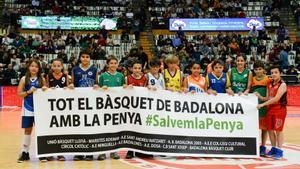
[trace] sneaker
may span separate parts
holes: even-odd
[[[153,158],[153,155],[146,154],[142,153],[136,152],[135,156],[136,154],[136,157],[143,158]]]
[[[46,157],[41,157],[38,159],[42,162],[47,162],[48,161]]]
[[[260,146],[260,156],[266,156],[266,147],[264,146]]]
[[[58,156],[57,159],[59,161],[65,161],[65,157],[63,156]]]
[[[73,159],[75,161],[80,161],[84,160],[84,156],[82,155],[75,155]]]
[[[46,157],[47,161],[53,161],[54,159],[54,157],[52,156],[48,156],[50,157]]]
[[[97,159],[98,161],[102,161],[106,159],[106,155],[104,154],[100,154]]]
[[[27,160],[30,160],[29,152],[25,153],[26,157]]]
[[[134,156],[134,152],[132,151],[128,151],[126,155],[126,159],[132,159]]]
[[[276,154],[277,148],[273,147],[272,147],[270,151],[265,155],[268,157],[272,157]]]
[[[30,159],[28,151],[26,154],[26,152],[22,152],[19,158],[18,159],[18,163],[21,163]]]
[[[272,157],[277,160],[278,160],[282,159],[283,155],[283,151],[281,149],[277,149],[277,150],[274,156]]]
[[[93,161],[93,155],[89,155],[85,157],[85,160],[88,161]]]
[[[112,152],[114,153],[110,153],[110,158],[117,160],[121,158],[120,157],[117,152]]]

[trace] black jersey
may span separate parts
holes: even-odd
[[[61,77],[57,78],[59,77],[54,77],[53,74],[51,74],[47,77],[49,77],[49,87],[51,87],[62,88],[67,86],[67,81],[68,79],[66,74],[62,74]]]

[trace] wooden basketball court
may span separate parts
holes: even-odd
[[[238,168],[242,169],[249,168],[272,168],[281,169],[300,168],[300,107],[288,107],[288,114],[285,127],[285,155],[284,159],[277,161],[268,158],[252,159],[238,159],[216,158],[202,158],[180,157],[156,157],[153,159],[143,159],[135,158],[131,160],[126,160],[125,158],[126,151],[119,152],[121,156],[121,160],[114,160],[108,159],[104,161],[83,161],[75,162],[71,160],[71,157],[67,157],[67,161],[63,162],[57,161],[53,161],[42,163],[36,158],[34,156],[34,143],[31,144],[31,159],[29,162],[17,163],[17,159],[19,154],[23,134],[23,130],[21,128],[21,115],[20,108],[3,108],[0,112],[0,156],[1,154],[0,163],[0,169],[43,169],[58,168],[56,169],[64,168],[85,169],[89,168],[96,169],[120,169],[143,168],[160,168],[164,169],[179,168],[217,168],[227,169],[228,168]]]

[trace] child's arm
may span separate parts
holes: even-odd
[[[145,79],[145,82],[143,87],[147,87],[148,83],[148,79],[147,75],[144,75]]]
[[[258,98],[259,100],[263,101],[267,101],[268,99],[268,92],[267,90],[266,97],[261,96],[258,92],[255,92],[255,94]]]
[[[108,89],[108,86],[104,85],[106,86],[102,86],[101,89],[106,90]]]
[[[125,84],[128,85],[128,77],[126,75],[125,80]]]
[[[209,84],[208,75],[205,76],[205,81],[204,88],[205,92],[207,92]]]
[[[163,89],[166,89],[166,83],[164,78],[162,78],[163,83],[162,86]],[[164,77],[162,73],[161,75],[163,77]]]
[[[226,83],[226,89],[225,89],[227,94],[232,95],[230,96],[234,96],[234,93],[232,89],[231,88],[231,84],[230,79],[228,74],[225,76],[227,76],[226,80],[227,78]]]
[[[97,70],[96,72],[96,76],[95,83],[93,86],[93,89],[99,89],[100,88],[98,84],[98,78],[99,74]]]
[[[46,85],[49,89],[50,84],[49,83],[49,75],[47,75],[46,78]]]
[[[209,82],[208,75],[206,75],[205,80],[205,90],[208,94]]]
[[[24,92],[26,91],[24,91],[25,83],[25,77],[22,77],[19,83],[18,88],[18,96],[23,98],[27,96],[28,94],[29,96],[29,91]]]
[[[251,85],[253,76],[251,70],[249,73],[248,80],[247,89],[242,93],[246,95],[250,92],[251,88]]]
[[[69,86],[69,78],[68,73],[65,73],[66,79],[66,86]]]
[[[187,78],[185,78],[183,84],[183,90],[186,94],[188,91],[188,82]]]
[[[227,81],[231,82],[230,81],[231,74],[231,70],[232,69],[228,70],[227,75]]]
[[[72,76],[71,80],[71,84],[70,84],[67,86],[71,89],[74,89],[74,80],[75,82],[74,76],[74,72],[72,70],[72,74],[71,78]]]
[[[45,78],[42,78],[42,90],[44,91],[48,89],[47,82]]]
[[[234,96],[234,93],[231,88],[227,88],[226,91],[226,93],[232,96]]]
[[[96,75],[96,82],[95,82],[98,86],[99,83],[98,78],[99,80],[98,76],[99,78],[99,72],[97,70]]]
[[[260,100],[264,102],[268,100],[268,89],[267,87],[266,96],[266,97],[261,96],[258,92],[254,92],[254,93],[258,98]]]
[[[217,92],[216,91],[212,89],[208,89],[207,92],[209,94],[217,95]]]
[[[184,90],[184,80],[185,78],[183,76],[183,72],[180,71],[181,75],[180,73],[180,82],[181,90],[180,90],[181,92],[183,88]]]
[[[124,77],[125,80],[123,84],[123,88],[129,88],[127,87],[133,88],[133,85],[131,84],[129,84],[128,79],[129,74],[128,76]]]
[[[261,107],[265,107],[265,106],[273,104],[279,101],[281,97],[282,97],[285,92],[286,94],[287,88],[285,83],[282,83],[279,88],[277,93],[276,96],[270,99],[263,103],[258,105],[257,108],[260,109]],[[263,99],[262,101],[264,101]]]
[[[122,73],[122,84],[123,88],[127,88],[128,87],[127,82],[127,77],[125,77]],[[132,88],[134,86],[132,85],[128,85]]]

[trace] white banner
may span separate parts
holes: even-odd
[[[226,94],[220,94],[216,96],[205,94],[188,94],[172,92],[164,90],[150,91],[146,88],[138,87],[125,89],[118,87],[105,90],[95,90],[91,88],[77,88],[73,90],[55,89],[50,89],[44,92],[39,89],[34,95],[37,153],[38,157],[53,155],[91,155],[123,149],[130,149],[138,152],[174,156],[180,155],[210,157],[258,157],[258,139],[259,133],[258,124],[257,97],[253,95],[243,96],[230,96]]]

